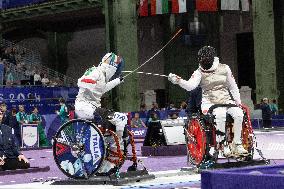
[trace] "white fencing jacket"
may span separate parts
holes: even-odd
[[[219,58],[215,57],[212,67],[208,70],[204,70],[200,67],[194,72],[189,80],[185,80],[181,79],[177,82],[180,86],[188,91],[195,89],[199,84],[202,89],[202,104],[206,103],[207,104],[225,104],[234,103],[237,105],[241,104],[241,102],[239,90],[231,71],[228,65],[223,64],[219,63]]]

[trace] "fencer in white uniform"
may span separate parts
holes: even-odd
[[[83,119],[93,119],[95,110],[101,107],[101,99],[102,95],[118,85],[123,82],[123,77],[119,77],[123,68],[124,63],[122,58],[118,56],[113,53],[107,53],[102,59],[98,67],[94,66],[88,69],[81,78],[78,79],[78,83],[79,91],[75,101],[75,112],[77,117]],[[127,123],[127,116],[123,113],[115,112],[113,118],[110,122],[115,125],[116,129],[116,133],[120,139],[121,149],[123,149],[123,142],[122,138],[124,129]],[[104,161],[98,173],[106,173],[116,165],[105,160]],[[109,138],[104,139],[111,143],[111,150],[116,151],[113,139]]]
[[[170,73],[168,78],[173,84],[177,84],[188,91],[195,89],[196,87],[200,85],[202,89],[202,99],[201,106],[202,112],[206,114],[208,110],[212,105],[217,104],[230,104],[241,105],[240,93],[234,78],[230,69],[228,65],[222,64],[219,61],[219,59],[216,54],[216,50],[210,46],[205,46],[199,50],[198,55],[199,68],[194,72],[189,80],[184,80],[180,77],[174,74]],[[242,133],[243,112],[241,108],[237,107],[232,107],[228,108],[224,107],[219,107],[213,110],[213,114],[215,115],[216,129],[224,133],[225,133],[225,129],[226,113],[232,116],[234,120],[234,124],[233,131],[234,132],[233,145],[231,148],[227,147],[223,148],[223,153],[227,155],[232,153],[236,155],[246,154],[247,152],[244,148],[242,144],[241,131]],[[224,136],[220,136],[216,139],[219,143],[224,140]]]

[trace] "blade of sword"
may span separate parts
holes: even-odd
[[[125,78],[134,73],[138,70],[143,66],[149,62],[156,56],[171,43],[173,39],[174,39],[179,35],[182,30],[183,29],[179,29],[171,39],[159,50],[151,57],[138,67],[132,71],[127,74],[124,78]]]
[[[163,77],[167,77],[165,78],[169,77],[166,75],[154,73],[142,72],[135,72],[135,73],[149,75],[158,76]],[[121,71],[124,73],[131,73],[134,71]]]

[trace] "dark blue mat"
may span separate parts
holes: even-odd
[[[276,165],[274,166],[260,166],[245,168],[232,169],[213,171],[203,171],[201,174],[201,188],[204,189],[272,189],[276,188],[277,189],[284,188],[284,175],[280,172],[284,170],[284,165]]]

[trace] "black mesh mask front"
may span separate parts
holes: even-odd
[[[216,57],[216,52],[215,48],[214,48],[210,46],[205,46],[201,48],[198,52],[198,61],[201,67],[205,70],[207,70],[211,68],[213,64],[214,60],[215,55]]]

